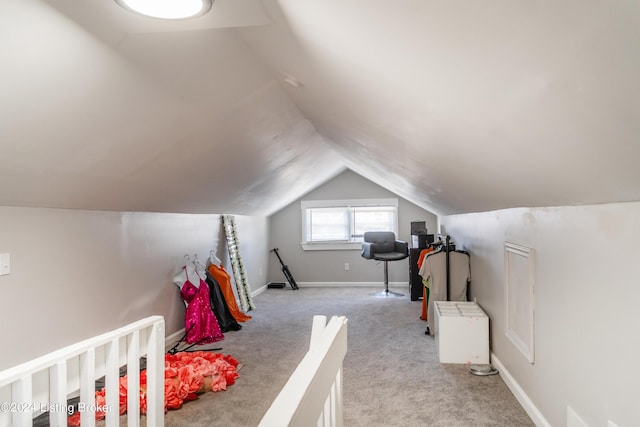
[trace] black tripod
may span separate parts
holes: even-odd
[[[275,253],[282,267],[282,271],[284,274],[292,289],[295,290],[299,289],[298,284],[297,286],[296,282],[288,268],[284,263],[280,256],[278,252],[278,248],[275,248],[271,251]]]

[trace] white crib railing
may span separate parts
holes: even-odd
[[[347,351],[347,318],[333,316],[327,325],[326,316],[314,316],[309,350],[276,398],[260,422],[259,427],[280,427],[288,426],[295,427],[322,426],[343,427],[342,387],[342,373],[343,361]]]
[[[0,373],[0,427],[13,426],[32,426],[34,416],[48,412],[50,426],[67,426],[67,418],[73,410],[68,404],[69,397],[80,395],[79,407],[82,427],[95,427],[95,380],[104,376],[106,391],[106,426],[119,426],[119,381],[120,367],[127,364],[128,394],[127,426],[140,426],[140,357],[146,355],[147,383],[147,426],[160,427],[164,426],[164,320],[162,316],[152,316],[107,333],[82,341],[20,365],[11,368]]]

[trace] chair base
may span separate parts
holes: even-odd
[[[390,291],[388,284],[389,283],[388,278],[388,261],[384,259],[384,290],[370,294],[370,296],[377,297],[387,298],[392,297],[403,297],[405,294]]]
[[[391,291],[387,289],[383,289],[382,291],[371,293],[370,296],[377,297],[385,298],[402,297],[404,296],[404,294]]]

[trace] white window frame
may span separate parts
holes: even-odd
[[[348,208],[361,207],[390,206],[394,207],[394,215],[393,232],[398,235],[398,198],[385,198],[381,199],[350,199],[328,200],[313,200],[301,201],[301,245],[304,250],[360,250],[362,246],[362,242],[305,242],[307,234],[307,222],[306,218],[308,209],[317,208],[327,208],[331,207]]]

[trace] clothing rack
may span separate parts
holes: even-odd
[[[448,234],[445,238],[444,246],[446,267],[446,299],[448,302],[449,298],[450,275],[450,262],[449,258],[450,244],[450,237]],[[427,325],[425,332],[425,335],[430,335],[430,327]],[[441,235],[439,239],[439,245],[443,244]]]
[[[456,251],[455,243],[451,241],[451,237],[446,234],[444,244],[444,249],[446,256],[445,255],[446,263],[446,300],[449,301],[450,299],[450,275],[451,277],[450,268],[450,251]],[[440,238],[440,244],[442,244],[442,238]],[[463,253],[467,253],[464,251],[457,251]]]
[[[450,288],[451,284],[451,258],[450,256],[451,252],[457,252],[469,255],[466,251],[456,251],[455,244],[448,235],[438,235],[438,241],[431,244],[438,249],[434,253],[444,252],[445,256],[445,287],[444,292],[445,300],[447,301],[451,300],[451,292]],[[430,327],[427,326],[425,334],[430,335]],[[468,299],[468,286],[467,289],[467,294],[466,299]]]
[[[445,251],[446,255],[446,300],[449,301],[450,295],[449,297],[450,277],[450,261],[449,257],[450,245],[450,237],[448,234],[446,237]]]

